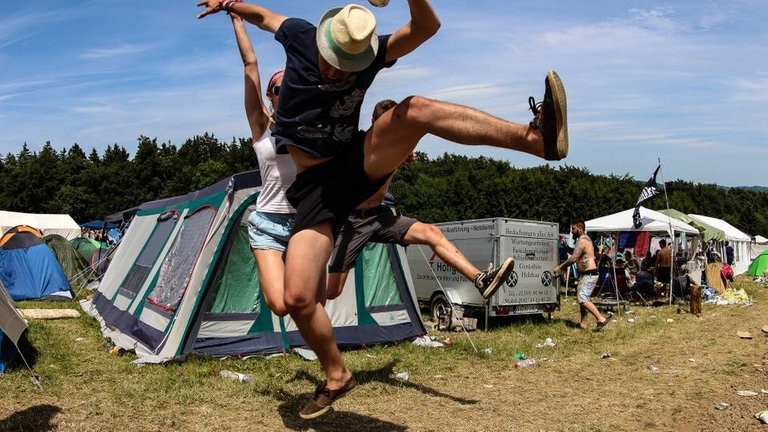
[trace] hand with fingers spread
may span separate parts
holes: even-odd
[[[198,19],[202,18],[210,14],[216,13],[223,10],[223,1],[219,0],[202,0],[197,3],[197,7],[205,7],[206,9],[197,16]]]

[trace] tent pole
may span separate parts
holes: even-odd
[[[674,272],[674,266],[677,247],[675,237],[675,233],[671,221],[669,201],[666,189],[666,184],[664,178],[663,170],[660,158],[658,158],[658,163],[660,168],[661,180],[664,191],[670,235],[672,244],[672,252],[670,255],[670,280],[668,288],[668,297],[669,305],[672,305],[672,292]]]

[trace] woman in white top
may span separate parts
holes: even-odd
[[[290,234],[295,215],[295,211],[288,202],[285,196],[285,190],[293,183],[296,174],[295,167],[290,155],[278,155],[275,151],[274,140],[270,134],[274,123],[268,109],[261,97],[261,88],[257,58],[243,22],[239,16],[231,12],[231,18],[238,46],[244,65],[245,84],[244,99],[245,110],[252,133],[253,145],[258,161],[262,183],[262,188],[256,203],[256,210],[251,213],[248,220],[249,241],[254,257],[263,296],[270,309],[278,316],[285,316],[287,312],[283,298],[284,288],[284,264],[283,257]],[[266,98],[271,102],[273,112],[277,109],[279,90],[283,77],[283,71],[278,71],[270,78],[266,92]]]

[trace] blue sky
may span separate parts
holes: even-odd
[[[517,122],[528,122],[527,97],[541,98],[546,70],[556,69],[566,85],[569,107],[570,155],[565,161],[552,163],[587,168],[592,174],[628,175],[645,182],[660,159],[663,165],[659,180],[681,180],[730,186],[755,185],[768,186],[765,174],[768,163],[768,33],[763,19],[768,15],[766,0],[692,1],[565,1],[433,0],[443,25],[437,35],[390,70],[382,72],[366,97],[361,121],[366,122],[373,104],[381,98],[403,99],[411,93],[468,105]],[[242,70],[228,17],[222,13],[197,20],[196,1],[101,0],[72,3],[48,0],[8,3],[0,20],[0,154],[17,153],[25,142],[32,151],[39,151],[47,140],[58,150],[79,144],[87,153],[117,143],[133,154],[140,134],[179,146],[188,138],[208,131],[223,140],[250,135],[242,107]],[[417,149],[435,158],[446,152],[507,160],[516,167],[539,166],[545,161],[514,151],[462,146],[428,136]],[[315,22],[326,9],[343,3],[300,0],[269,1],[259,3],[277,12]],[[285,61],[282,49],[269,34],[249,26],[265,79]],[[390,33],[408,20],[407,1],[392,0],[387,8],[375,9],[380,33]]]

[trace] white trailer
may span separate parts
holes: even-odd
[[[429,247],[412,245],[405,249],[416,294],[421,306],[428,308],[433,318],[444,327],[453,327],[460,323],[476,323],[475,319],[482,318],[487,326],[489,318],[504,316],[550,313],[560,308],[559,278],[554,277],[553,270],[558,263],[558,241],[559,231],[557,223],[513,219],[497,217],[493,218],[448,222],[436,224],[442,231],[466,256],[477,268],[484,269],[490,262],[495,266],[508,257],[515,258],[514,271],[495,295],[485,301],[472,282],[446,264]]]

